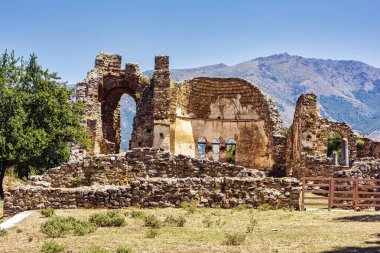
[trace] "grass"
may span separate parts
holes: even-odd
[[[379,250],[380,238],[379,232],[380,222],[380,214],[375,212],[315,211],[304,212],[280,210],[257,211],[257,209],[243,208],[232,211],[228,209],[210,209],[204,208],[200,211],[190,212],[185,208],[147,209],[141,210],[144,214],[133,208],[119,211],[128,214],[125,219],[127,225],[119,227],[99,227],[93,232],[82,236],[78,236],[71,232],[54,239],[57,244],[65,246],[65,251],[80,252],[103,252],[94,250],[100,249],[107,252],[116,252],[118,248],[123,247],[134,252],[185,252],[189,253],[202,252],[326,252],[338,249],[355,248],[362,250],[356,252],[376,252],[375,247]],[[10,229],[7,235],[0,237],[0,247],[2,253],[22,253],[39,252],[44,244],[52,240],[41,232],[40,226],[50,219],[43,217],[36,211],[16,226],[24,231],[18,234],[16,229]],[[88,220],[91,215],[108,212],[105,210],[79,209],[73,210],[55,210],[57,217],[67,217],[71,216],[78,220]],[[145,226],[145,219],[141,216],[150,217],[149,222],[161,221],[163,226],[156,228]],[[186,220],[182,227],[176,224],[181,224],[173,221],[183,216]],[[165,220],[170,221],[171,226],[165,225]],[[212,222],[202,222],[208,219]],[[27,238],[34,238],[30,242]]]

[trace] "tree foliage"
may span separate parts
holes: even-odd
[[[52,73],[38,65],[36,55],[31,55],[28,61],[15,57],[13,53],[4,52],[0,59],[0,181],[1,185],[6,169],[13,165],[20,176],[28,176],[31,168],[35,168],[38,173],[44,172],[47,168],[59,165],[67,160],[70,154],[69,143],[76,143],[87,146],[87,139],[85,131],[80,122],[80,114],[84,105],[69,99],[73,94],[72,90],[67,89],[65,83],[59,82],[60,79],[56,73]],[[1,186],[0,192],[2,198],[3,190]]]

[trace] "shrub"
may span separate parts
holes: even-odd
[[[360,139],[358,140],[357,140],[356,144],[358,149],[362,149],[365,145],[366,144],[365,140],[361,139]]]
[[[28,242],[32,242],[33,241],[33,237],[31,236],[28,237]]]
[[[181,204],[180,204],[182,208],[186,210],[190,213],[194,213],[197,209],[199,202],[194,200],[189,201],[191,202],[181,202]]]
[[[8,233],[8,231],[4,229],[0,229],[0,237],[3,237],[7,235]]]
[[[117,248],[116,253],[132,253],[133,252],[132,249],[123,247],[122,247],[121,246]]]
[[[16,231],[18,233],[22,233],[23,231],[21,228],[17,228]]]
[[[154,215],[149,215],[145,217],[144,216],[144,220],[145,226],[146,226],[157,229],[161,227],[162,226],[162,222]]]
[[[260,204],[262,205],[258,206],[258,209],[257,207],[258,211],[262,211],[275,210],[273,209],[275,208],[270,205],[266,203],[263,203],[265,204]]]
[[[91,248],[85,253],[108,253],[108,250],[107,250],[103,248],[98,246],[95,246]]]
[[[227,245],[240,245],[245,241],[246,237],[246,235],[245,234],[237,233],[228,233],[230,234],[226,234],[226,239],[224,243]]]
[[[131,217],[133,218],[144,219],[144,218],[146,215],[143,211],[139,210],[132,210],[131,213]]]
[[[103,166],[99,163],[93,161],[90,165],[91,169],[96,170],[104,169],[103,168]]]
[[[65,247],[62,245],[61,245],[54,241],[50,241],[45,243],[44,243],[41,249],[41,252],[44,253],[60,253],[64,251]]]
[[[155,238],[158,234],[158,230],[156,229],[150,229],[146,232],[145,237],[148,238]]]
[[[81,221],[76,219],[72,217],[60,217],[54,216],[47,221],[43,224],[41,226],[41,232],[47,235],[47,237],[54,238],[61,237],[70,232],[71,232],[76,235],[83,235],[94,232],[95,230],[95,226],[94,226],[90,223],[86,221]]]
[[[125,219],[124,215],[118,212],[114,211],[108,211],[106,212],[94,214],[90,216],[90,222],[100,227],[120,227],[125,225]]]
[[[40,211],[41,215],[43,215],[45,217],[51,217],[55,214],[55,210],[49,207],[47,208],[41,209]]]
[[[176,218],[171,215],[167,217],[164,222],[165,224],[165,225],[169,226],[178,227],[184,227],[185,223],[186,223],[186,219],[182,216],[180,216],[177,218]]]

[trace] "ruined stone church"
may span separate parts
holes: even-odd
[[[127,94],[133,98],[136,103],[137,112],[133,122],[133,130],[130,143],[130,149],[141,147],[156,147],[176,155],[180,154],[195,158],[232,163],[251,168],[267,171],[276,176],[305,176],[330,174],[341,167],[347,167],[358,157],[369,156],[380,158],[380,144],[367,138],[365,146],[358,152],[356,143],[359,138],[348,124],[321,118],[316,96],[312,94],[304,94],[298,99],[293,123],[286,133],[274,101],[253,84],[245,80],[237,78],[217,78],[199,77],[177,83],[170,81],[169,56],[156,56],[154,73],[151,79],[141,74],[137,64],[127,63],[123,70],[121,66],[121,55],[99,53],[96,58],[95,65],[84,81],[77,84],[77,99],[84,102],[87,108],[83,120],[91,139],[91,146],[87,151],[87,155],[108,154],[120,153],[120,109],[119,102],[122,95]],[[333,162],[327,154],[328,135],[332,131],[337,131],[342,137],[342,149],[340,162]]]

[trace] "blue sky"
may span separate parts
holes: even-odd
[[[238,0],[128,0],[121,1],[105,0],[54,0],[38,1],[0,0],[0,51],[15,49],[16,55],[27,56],[34,51],[39,57],[40,63],[51,70],[59,73],[63,80],[75,83],[83,79],[94,64],[95,55],[99,52],[108,52],[121,54],[124,62],[138,62],[142,70],[152,69],[155,54],[166,54],[171,56],[171,68],[188,68],[223,62],[230,65],[254,58],[285,52],[306,57],[359,60],[380,68],[380,0],[315,0],[311,1],[273,0],[252,1]]]

